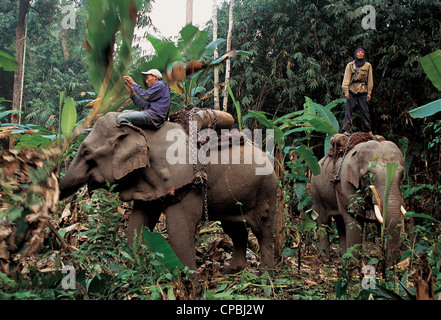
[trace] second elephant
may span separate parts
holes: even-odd
[[[344,252],[352,246],[362,242],[362,234],[365,212],[357,212],[356,207],[357,197],[364,194],[356,191],[372,189],[374,193],[361,200],[367,205],[376,205],[376,215],[380,216],[379,208],[383,205],[385,191],[387,163],[394,162],[398,164],[398,168],[390,189],[385,219],[385,226],[390,239],[387,240],[386,261],[390,264],[400,257],[400,238],[401,224],[403,220],[402,209],[402,198],[400,192],[400,186],[403,175],[403,157],[399,148],[392,141],[380,141],[373,140],[357,144],[351,150],[347,150],[344,156],[337,159],[328,156],[320,160],[321,173],[311,178],[311,191],[313,208],[318,214],[317,223],[319,227],[330,224],[330,218],[334,216],[339,234],[340,250]],[[327,234],[319,239],[323,255],[329,254],[329,243]]]

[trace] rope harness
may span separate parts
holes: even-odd
[[[344,148],[336,143],[333,146],[328,152],[328,155],[325,157],[331,157],[334,163],[334,167],[332,179],[329,181],[333,182],[339,200],[346,212],[347,212],[356,220],[360,222],[368,222],[375,223],[379,222],[375,219],[366,218],[364,215],[360,214],[358,208],[350,208],[351,203],[347,196],[343,192],[341,186],[340,174],[342,166],[346,156],[350,150],[354,148],[357,144],[368,141],[373,140],[377,140],[377,137],[373,135],[367,133],[357,132],[349,136]],[[341,161],[336,172],[335,167],[337,162],[341,157]]]
[[[201,142],[200,130],[198,130],[197,126],[197,122],[193,120],[194,114],[201,109],[196,108],[192,105],[189,105],[190,109],[188,118],[189,132],[189,143],[191,147],[191,159],[193,164],[194,182],[196,187],[201,187],[203,195],[203,203],[204,213],[206,221],[208,221],[208,205],[207,184],[207,180],[206,165],[202,162],[198,171],[197,167],[197,151],[196,144]],[[217,116],[213,110],[205,108],[204,111],[209,117],[210,110],[214,117],[212,129],[216,130]]]

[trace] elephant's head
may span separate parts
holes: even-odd
[[[143,133],[135,128],[125,125],[117,127],[116,118],[119,113],[109,113],[98,119],[92,131],[85,139],[81,145],[63,180],[60,182],[60,189],[61,193],[60,198],[64,198],[79,189],[83,185],[87,183],[90,189],[106,186],[107,182],[113,184],[125,177],[136,169],[143,168],[149,165],[149,158],[146,137]]]
[[[390,259],[394,260],[399,257],[399,245],[400,229],[399,225],[402,220],[402,199],[400,190],[404,169],[403,157],[401,152],[395,144],[389,141],[383,141],[379,142],[374,140],[359,144],[352,149],[347,155],[342,168],[342,177],[346,182],[345,194],[352,194],[357,190],[363,190],[370,189],[371,193],[367,200],[372,202],[375,208],[375,214],[379,221],[382,222],[383,214],[382,210],[385,199],[386,180],[387,164],[395,162],[398,166],[395,176],[392,182],[388,196],[388,201],[386,209],[385,225],[391,238],[388,242],[387,247],[387,251]]]

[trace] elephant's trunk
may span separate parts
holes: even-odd
[[[87,174],[88,170],[88,166],[85,160],[75,158],[68,170],[65,176],[59,184],[60,194],[60,200],[64,199],[75,192],[86,183],[88,182],[88,176]]]
[[[393,261],[394,261],[400,257],[399,242],[400,242],[401,226],[403,216],[401,208],[402,198],[399,189],[398,185],[393,185],[391,189],[390,189],[387,206],[386,213],[382,211],[383,219],[385,214],[385,221],[384,225],[386,234],[389,235],[386,245],[387,259],[389,265]],[[381,202],[382,206],[381,207],[383,211],[383,207],[384,195],[380,193]]]

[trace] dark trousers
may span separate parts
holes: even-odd
[[[147,128],[152,128],[156,129],[156,128],[153,123],[149,116],[144,112],[140,111],[125,110],[117,117],[118,124],[124,123],[130,123],[138,127]]]
[[[348,101],[347,99],[345,110],[345,116],[343,124],[342,130],[349,132],[351,128],[352,117],[352,113],[355,107],[358,103],[361,116],[362,126],[362,131],[367,132],[371,131],[371,123],[368,105],[367,104],[367,93],[363,93],[355,94],[350,91],[350,97]]]

